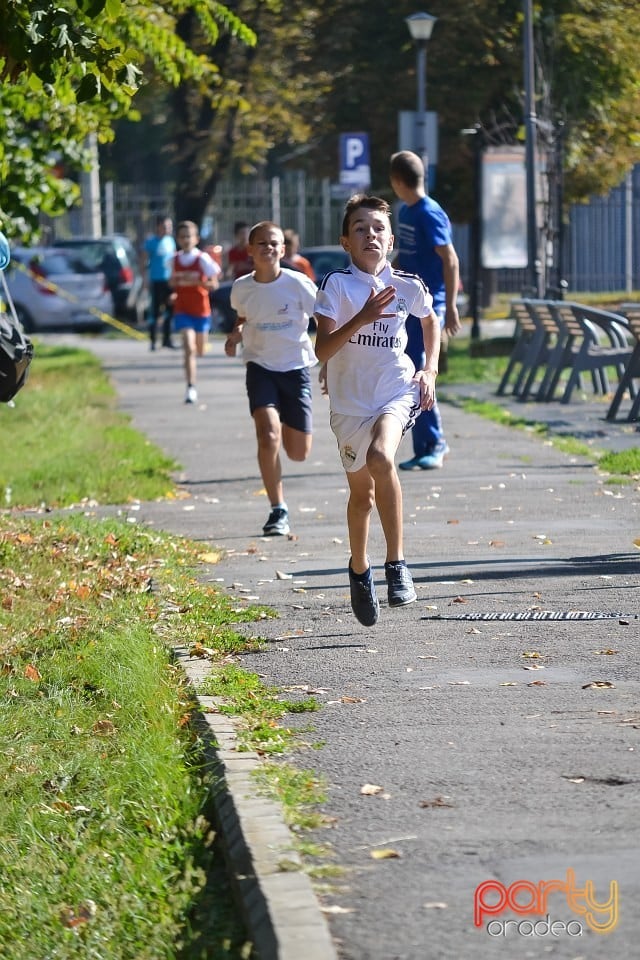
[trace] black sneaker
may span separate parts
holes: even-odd
[[[367,571],[368,575],[366,579],[358,579],[349,565],[349,572],[351,603],[353,611],[359,622],[365,626],[372,626],[377,622],[379,615],[379,602],[377,598],[371,568]]]
[[[417,595],[413,585],[411,574],[404,561],[395,561],[385,563],[385,575],[388,587],[388,603],[390,607],[406,605],[413,602],[417,599]]]
[[[285,508],[279,507],[273,507],[267,521],[263,528],[263,534],[269,536],[288,535],[290,531],[288,519],[288,512]]]

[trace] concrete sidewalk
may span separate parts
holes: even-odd
[[[100,356],[134,425],[183,464],[178,479],[188,499],[140,504],[130,518],[225,549],[225,558],[206,574],[238,598],[273,605],[280,618],[260,624],[264,650],[242,657],[242,664],[292,696],[313,693],[323,707],[317,714],[290,717],[316,749],[299,752],[288,761],[325,777],[327,827],[313,838],[327,845],[339,875],[317,894],[332,936],[323,941],[321,912],[294,905],[292,888],[279,893],[269,956],[302,960],[338,954],[344,960],[446,960],[540,957],[628,960],[640,937],[640,843],[637,826],[640,695],[637,664],[639,592],[637,540],[640,536],[638,482],[608,488],[588,458],[570,457],[525,431],[503,428],[444,402],[443,413],[451,453],[442,471],[402,473],[406,524],[405,550],[418,589],[418,603],[396,610],[382,609],[379,625],[367,631],[351,615],[347,585],[346,485],[328,423],[328,402],[316,393],[314,448],[307,464],[284,463],[285,491],[292,519],[292,538],[264,539],[260,531],[269,511],[257,470],[253,424],[248,413],[241,360],[224,358],[220,339],[200,365],[198,405],[184,406],[180,354],[148,351],[147,344],[97,338],[81,342]],[[591,879],[600,902],[617,880],[619,916],[608,934],[593,933],[579,895],[552,892],[541,915],[564,924],[563,932],[531,935],[513,910],[486,915],[474,926],[474,899],[485,880],[508,885],[553,880],[566,884],[572,870],[579,888]],[[638,445],[636,426],[604,422],[605,405],[578,402],[570,405],[517,405],[518,416],[549,417],[551,431],[575,433],[601,450]],[[371,555],[382,599],[384,543],[377,519],[372,528]],[[442,388],[443,397],[474,393],[508,405],[479,388]],[[411,442],[405,438],[398,459],[408,456]],[[604,618],[565,618],[575,611]],[[278,945],[280,924],[287,944],[285,953]],[[362,793],[365,783],[381,788],[375,794]],[[528,900],[523,887],[515,906]],[[394,855],[376,859],[383,848]]]

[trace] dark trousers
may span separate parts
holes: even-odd
[[[444,434],[440,412],[436,401],[431,410],[422,412],[418,417],[412,429],[412,442],[415,456],[420,457],[430,453],[437,444],[444,440]],[[408,338],[406,351],[417,369],[423,369],[425,361],[424,341],[420,320],[412,315],[407,318],[406,326]],[[436,313],[441,314],[441,326],[444,321],[444,311],[436,309]]]
[[[155,345],[158,327],[160,327],[162,338],[162,346],[171,345],[172,319],[172,312],[169,302],[171,291],[167,280],[151,281],[151,312],[149,326],[149,333],[151,344]]]

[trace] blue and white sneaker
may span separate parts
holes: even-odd
[[[263,528],[263,534],[266,536],[284,536],[288,535],[290,531],[289,522],[289,517],[287,509],[283,507],[273,507]]]
[[[411,459],[403,462],[399,464],[399,468],[403,470],[411,470],[420,469],[425,470],[442,468],[445,457],[449,454],[450,450],[446,441],[440,441],[426,454],[422,456],[415,456]]]

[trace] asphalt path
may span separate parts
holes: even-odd
[[[220,338],[199,365],[199,403],[185,406],[179,351],[149,351],[146,343],[104,338],[81,339],[100,356],[134,425],[183,465],[177,475],[183,498],[121,508],[131,519],[225,549],[225,556],[204,574],[244,602],[269,603],[280,616],[249,628],[266,640],[260,652],[242,656],[242,664],[293,697],[314,694],[322,709],[289,718],[309,746],[286,759],[326,780],[326,826],[313,834],[339,873],[317,891],[341,960],[481,960],[535,958],[626,960],[640,954],[640,836],[639,829],[640,687],[638,674],[640,521],[639,482],[609,487],[589,457],[571,457],[529,432],[508,428],[464,412],[455,402],[465,391],[498,402],[485,387],[443,389],[443,413],[451,454],[440,471],[401,473],[405,513],[405,552],[416,582],[418,602],[392,611],[384,601],[384,545],[378,520],[373,522],[370,550],[382,603],[379,624],[367,630],[351,614],[347,578],[346,485],[328,423],[328,403],[316,387],[314,446],[306,464],[284,462],[285,492],[291,516],[292,537],[266,539],[260,533],[269,509],[259,477],[241,359],[224,357]],[[553,432],[576,435],[598,449],[620,449],[638,444],[636,425],[605,423],[603,402],[520,406],[507,399],[500,402],[533,419],[546,418]],[[549,613],[614,614],[610,619],[549,619]],[[410,439],[404,438],[398,460],[410,456]],[[474,925],[474,904],[488,908]],[[610,926],[606,934],[592,931],[597,922]],[[540,883],[556,880],[545,896]],[[540,916],[523,910],[535,902]]]

